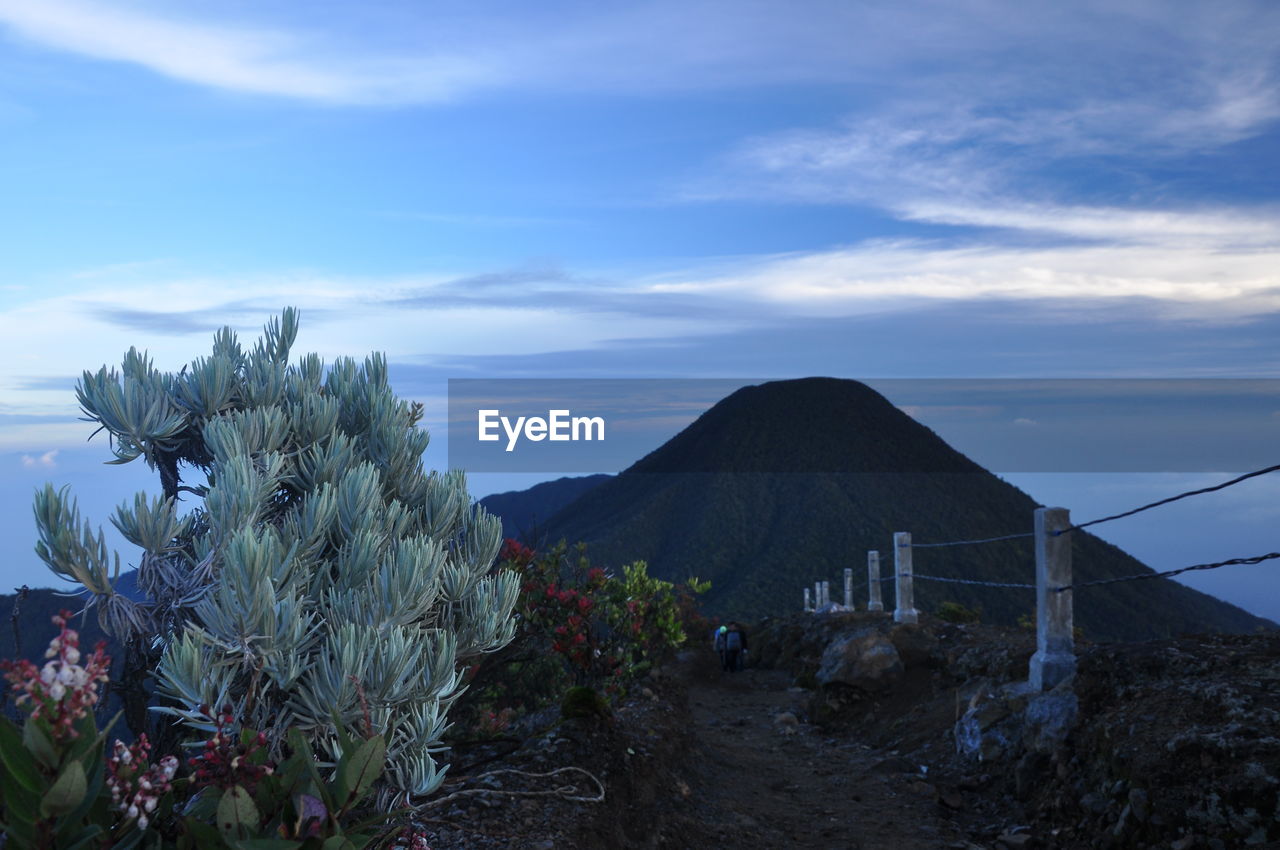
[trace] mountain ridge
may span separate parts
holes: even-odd
[[[644,559],[653,575],[677,582],[692,575],[713,581],[705,602],[712,613],[744,620],[796,610],[815,580],[831,580],[834,598],[840,600],[843,568],[854,567],[855,585],[865,583],[867,550],[880,550],[883,576],[892,573],[892,532],[911,531],[917,543],[976,539],[1031,532],[1036,500],[979,466],[868,386],[841,378],[806,378],[744,387],[727,396],[662,446],[565,505],[546,522],[541,542],[586,541],[593,560],[609,568]],[[1246,632],[1276,624],[1183,585],[1154,579],[1076,591],[1076,621],[1091,638],[1137,640],[1195,631]],[[1021,583],[1034,583],[1034,559],[1030,539],[985,545],[919,550],[914,569],[921,576]],[[932,610],[946,600],[981,610],[987,620],[1009,626],[1034,613],[1034,592],[942,583],[922,578],[916,582],[916,608]],[[1085,531],[1072,535],[1077,582],[1152,572],[1131,555]],[[893,605],[893,585],[884,583],[885,605]],[[864,588],[854,598],[865,605]]]

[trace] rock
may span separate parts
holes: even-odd
[[[1196,839],[1194,835],[1188,835],[1170,842],[1170,850],[1189,850],[1194,846]]]
[[[1128,798],[1130,808],[1135,819],[1140,823],[1145,823],[1149,816],[1149,801],[1147,793],[1143,789],[1134,788],[1129,791]]]
[[[838,683],[868,691],[879,691],[886,688],[902,676],[904,667],[901,658],[893,643],[873,628],[867,628],[842,637],[831,643],[823,653],[816,678],[819,683],[824,685]]]
[[[1036,788],[1040,786],[1042,777],[1048,764],[1048,757],[1043,754],[1032,751],[1025,754],[1019,761],[1014,770],[1015,788],[1015,793],[1018,798],[1024,800],[1029,799]]]
[[[1030,833],[1024,832],[1020,832],[1014,833],[1006,832],[997,837],[997,843],[1002,845],[1011,850],[1018,850],[1018,848],[1027,848],[1034,847],[1034,838]]]
[[[1001,723],[1010,717],[1010,709],[1005,702],[994,696],[981,701],[975,701],[954,728],[954,736],[958,752],[983,761],[997,760],[1014,750],[1014,740]]]
[[[1070,689],[1056,688],[1028,701],[1024,717],[1023,732],[1023,743],[1030,750],[1040,753],[1050,754],[1063,743],[1076,723],[1079,711],[1077,697]]]
[[[935,787],[924,781],[916,781],[908,784],[905,788],[915,795],[934,800],[937,796],[937,791]]]
[[[902,773],[915,773],[916,769],[915,765],[907,759],[900,757],[890,757],[873,764],[870,769],[870,772],[879,774]]]
[[[1107,808],[1107,800],[1101,795],[1095,792],[1090,792],[1085,794],[1080,798],[1079,803],[1082,809],[1095,815],[1104,813]]]
[[[957,792],[952,791],[941,794],[938,801],[947,808],[958,811],[964,807],[964,802],[962,796]]]
[[[888,637],[893,644],[901,659],[904,666],[908,668],[930,664],[938,647],[938,639],[933,632],[916,624],[898,624],[890,630]]]
[[[1115,825],[1112,830],[1112,834],[1118,838],[1123,836],[1129,825],[1129,820],[1132,810],[1130,805],[1125,804]]]

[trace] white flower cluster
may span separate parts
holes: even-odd
[[[131,820],[137,818],[138,829],[146,829],[149,823],[149,817],[155,810],[160,798],[172,788],[171,784],[179,765],[178,759],[172,755],[163,757],[156,765],[146,765],[149,746],[144,733],[134,745],[128,746],[116,739],[108,766],[107,784],[111,789],[113,804]]]
[[[79,665],[80,653],[75,647],[68,647],[63,651],[61,660],[56,657],[60,649],[52,645],[60,642],[55,638],[44,657],[54,659],[47,662],[41,670],[40,679],[49,697],[59,701],[65,696],[68,688],[83,688],[91,682],[92,678],[88,670]],[[97,699],[87,699],[91,705]]]

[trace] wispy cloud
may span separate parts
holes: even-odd
[[[28,469],[39,468],[52,469],[57,467],[56,458],[59,453],[59,449],[52,449],[37,456],[33,456],[29,454],[23,454],[21,457],[21,463],[23,467]]]
[[[1155,244],[1075,246],[1039,248],[984,244],[957,247],[910,240],[871,242],[834,250],[755,259],[737,269],[687,279],[671,278],[649,284],[655,292],[698,294],[753,301],[800,315],[853,314],[908,307],[923,301],[1016,298],[1080,303],[1137,298],[1150,299],[1157,312],[1169,318],[1228,320],[1256,313],[1280,310],[1280,244],[1249,252],[1211,253],[1194,246],[1179,246],[1175,236]]]
[[[479,87],[489,77],[482,62],[461,54],[443,51],[400,58],[383,58],[371,51],[344,51],[314,35],[296,31],[246,25],[230,25],[173,16],[170,8],[157,13],[83,0],[43,0],[38,4],[17,0],[0,0],[0,21],[31,42],[104,60],[127,62],[179,80],[229,90],[336,103],[400,103],[444,100],[460,90]]]

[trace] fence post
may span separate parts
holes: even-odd
[[[1050,689],[1075,672],[1076,664],[1074,648],[1072,591],[1052,592],[1050,588],[1071,585],[1072,579],[1071,542],[1069,534],[1056,535],[1052,532],[1070,527],[1069,511],[1064,508],[1040,508],[1035,511],[1034,537],[1035,541],[1037,612],[1037,649],[1030,662],[1029,682],[1034,691]]]
[[[894,613],[894,621],[898,623],[918,623],[918,611],[914,608],[913,595],[911,534],[907,532],[898,532],[894,534],[895,552],[895,580],[897,607]]]
[[[804,606],[803,610],[810,613],[813,609],[811,602],[810,589],[807,587],[804,588]]]
[[[874,550],[867,553],[868,575],[869,594],[868,611],[883,611],[883,606],[881,592],[881,578],[879,552]]]
[[[824,605],[830,604],[830,582],[825,579],[822,583],[822,601]]]
[[[844,568],[844,606],[849,609],[854,608],[853,593],[853,568]]]
[[[814,607],[815,611],[822,606],[822,588],[821,581],[815,581],[814,586]]]

